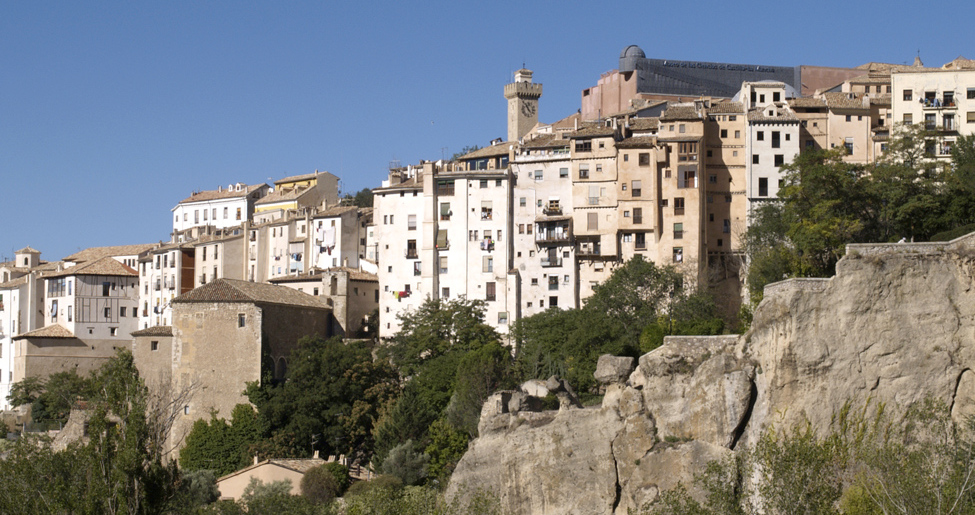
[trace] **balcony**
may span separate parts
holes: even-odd
[[[546,216],[559,216],[563,214],[562,208],[560,204],[556,202],[557,203],[550,203],[545,207],[543,209],[543,214]]]
[[[601,255],[601,250],[599,242],[593,242],[580,242],[579,246],[577,250],[577,255],[582,256],[597,256]]]
[[[480,250],[490,252],[494,250],[495,246],[495,242],[492,240],[482,240],[480,243]]]
[[[956,109],[957,107],[953,98],[947,98],[943,99],[935,98],[925,98],[921,100],[923,110],[928,110],[933,109],[937,110],[942,109]]]
[[[538,224],[535,236],[535,244],[551,244],[568,243],[572,238],[572,234],[568,227],[561,226],[555,227]]]
[[[416,259],[418,258],[418,254],[416,249],[414,248],[410,248],[404,251],[404,255],[406,259]]]
[[[561,257],[556,257],[552,258],[546,257],[540,260],[541,265],[543,268],[560,267],[562,266],[563,260]]]

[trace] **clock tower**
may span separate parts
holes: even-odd
[[[504,86],[504,95],[508,102],[508,126],[507,141],[516,141],[529,132],[538,123],[538,101],[542,93],[542,84],[532,83],[532,71],[524,68],[515,72],[515,81]]]

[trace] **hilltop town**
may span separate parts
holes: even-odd
[[[510,349],[515,343],[510,329],[517,321],[549,311],[580,309],[613,274],[635,258],[676,271],[687,288],[708,290],[728,328],[753,301],[745,277],[745,236],[760,207],[780,198],[790,166],[804,152],[832,150],[841,164],[867,165],[884,160],[904,126],[924,129],[924,158],[936,166],[948,165],[957,140],[975,134],[975,61],[962,58],[934,67],[873,62],[852,68],[694,62],[649,58],[633,44],[620,53],[618,67],[581,92],[580,110],[546,124],[542,87],[530,69],[517,70],[510,84],[498,85],[507,103],[507,135],[451,158],[390,167],[387,178],[372,189],[371,203],[340,196],[336,175],[317,170],[276,180],[272,185],[235,182],[191,194],[175,203],[172,230],[164,242],[89,248],[55,261],[42,259],[42,250],[26,246],[0,265],[0,408],[23,425],[28,415],[8,398],[17,382],[67,371],[93,373],[126,348],[150,392],[195,392],[180,408],[167,439],[174,458],[197,420],[230,416],[236,405],[248,403],[247,385],[287,380],[298,341],[305,336],[392,339],[402,332],[404,319],[430,301],[478,300],[485,322]],[[733,336],[715,347],[734,347]]]

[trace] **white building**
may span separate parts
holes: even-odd
[[[746,164],[746,196],[748,200],[748,213],[754,208],[757,202],[777,198],[779,189],[785,176],[780,167],[792,162],[799,151],[799,119],[786,101],[786,97],[789,93],[785,84],[780,82],[745,82],[742,86],[740,97],[746,111],[745,152],[748,157]]]
[[[941,161],[949,161],[951,148],[956,142],[959,136],[969,135],[975,132],[975,70],[935,69],[920,71],[895,71],[891,73],[893,119],[895,123],[914,124],[923,124],[924,128],[932,132],[927,144],[927,153]]]
[[[253,214],[256,201],[268,194],[270,188],[267,184],[247,185],[242,183],[230,184],[227,188],[220,187],[216,190],[200,191],[181,201],[172,209],[173,215],[173,228],[174,234],[196,227],[209,225],[219,229],[240,225],[245,221],[251,220]]]
[[[552,307],[567,309],[578,307],[576,261],[573,234],[573,183],[570,171],[572,166],[569,149],[570,141],[552,135],[526,141],[514,158],[511,165],[513,189],[512,230],[514,271],[517,275],[517,294],[512,303],[516,306],[512,321],[541,312]]]

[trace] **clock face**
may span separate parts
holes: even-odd
[[[527,117],[532,117],[535,113],[536,108],[534,104],[530,101],[524,100],[522,103],[521,110],[523,114]]]

